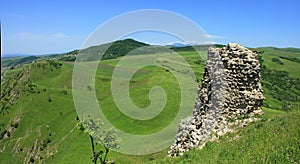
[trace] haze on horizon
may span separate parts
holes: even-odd
[[[274,46],[277,47],[296,47],[300,48],[300,28],[299,15],[300,2],[296,0],[285,0],[273,1],[269,0],[261,1],[227,1],[223,0],[216,2],[206,1],[200,2],[195,0],[187,2],[183,1],[178,2],[160,1],[143,2],[135,0],[123,2],[114,0],[102,2],[96,1],[89,2],[65,1],[37,1],[5,0],[0,2],[0,11],[2,34],[2,45],[1,54],[29,54],[38,55],[67,52],[75,49],[79,49],[91,32],[93,32],[98,26],[112,18],[121,14],[137,10],[148,9],[155,9],[166,10],[180,14],[192,20],[201,27],[214,42],[224,44],[231,42],[235,42],[250,47]],[[178,43],[179,41],[166,35],[147,33],[130,36],[132,38],[146,43],[166,45],[172,43]]]

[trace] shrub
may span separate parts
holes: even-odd
[[[277,63],[281,65],[285,65],[284,64],[280,59],[276,58],[272,58],[272,62]]]

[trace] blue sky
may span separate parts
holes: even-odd
[[[198,0],[182,1],[169,1],[163,0],[141,1],[142,0],[122,1],[113,0],[105,1],[85,1],[35,0],[20,1],[12,0],[2,0],[0,3],[0,14],[2,30],[2,54],[44,54],[65,52],[80,48],[88,36],[92,32],[100,25],[114,17],[127,12],[144,9],[159,9],[172,11],[182,15],[190,19],[199,25],[211,38],[214,42],[223,43],[234,42],[251,47],[267,46],[286,47],[300,47],[300,1],[296,0],[280,0],[266,1],[262,0],[242,1],[238,0],[202,1]],[[158,39],[149,34],[136,36],[138,40],[150,43],[166,44],[177,41],[167,37]]]

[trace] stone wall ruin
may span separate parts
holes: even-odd
[[[255,116],[263,114],[262,113],[263,92],[261,84],[260,65],[257,53],[237,44],[230,43],[226,47],[220,48],[216,48],[210,47],[208,51],[208,58],[203,76],[201,85],[198,88],[198,94],[193,111],[193,116],[182,120],[175,138],[175,142],[171,146],[168,155],[173,157],[180,155],[194,147],[201,148],[204,146],[207,141],[215,140],[220,136],[233,131],[235,127],[239,126],[241,127],[246,125],[250,122],[258,120]]]

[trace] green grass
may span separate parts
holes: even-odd
[[[166,158],[163,160],[157,160],[156,163],[239,163],[300,163],[300,131],[299,127],[300,121],[300,110],[295,110],[292,112],[281,114],[276,111],[272,111],[269,109],[263,111],[267,114],[258,122],[252,123],[245,128],[236,133],[232,133],[224,136],[217,142],[210,142],[201,150],[194,149],[180,157],[174,159],[170,158]]]
[[[299,63],[280,58],[281,54],[293,58],[299,58],[299,51],[291,51],[276,49],[262,48],[266,51],[263,55],[264,63],[269,70],[286,71],[288,80],[280,77],[276,78],[271,75],[269,79],[263,76],[263,86],[266,98],[263,110],[265,114],[260,122],[254,123],[236,133],[227,135],[221,138],[219,142],[208,143],[204,149],[191,151],[178,158],[172,159],[166,157],[167,149],[157,153],[141,156],[124,155],[116,152],[111,152],[108,158],[120,163],[249,163],[253,162],[262,163],[288,163],[299,162],[299,144],[300,140],[299,121],[299,102],[279,100],[280,95],[287,94],[285,97],[295,98],[299,92],[298,85],[290,81],[300,77],[298,71]],[[57,69],[50,65],[41,65],[45,61],[42,61],[32,65],[29,84],[35,84],[34,92],[26,92],[22,98],[14,105],[9,108],[8,112],[0,113],[0,132],[9,127],[13,119],[17,116],[21,119],[18,127],[9,139],[0,140],[0,163],[22,163],[26,157],[28,163],[30,153],[37,155],[37,149],[44,149],[40,152],[43,163],[91,163],[91,149],[88,135],[75,128],[77,114],[73,104],[72,93],[72,75],[73,63],[63,62],[61,67]],[[183,64],[177,58],[160,56],[159,60],[167,67],[163,68],[155,66],[147,66],[136,72],[130,82],[130,96],[135,105],[142,108],[150,106],[149,91],[154,86],[162,86],[168,95],[168,100],[163,112],[151,120],[139,121],[128,117],[120,112],[114,103],[111,93],[111,75],[120,59],[105,60],[99,65],[95,79],[97,99],[106,117],[117,127],[127,132],[137,134],[150,134],[160,130],[170,123],[177,113],[180,100],[180,93],[176,79],[166,68],[171,67],[177,72],[187,77],[191,75],[182,69]],[[204,68],[204,63],[196,52],[179,52],[191,66],[197,78],[201,79]],[[12,82],[12,78],[22,71],[26,66],[6,71],[6,82]],[[285,102],[287,106],[291,105],[291,110],[284,111],[275,109],[282,109]],[[123,70],[133,69],[134,65],[124,65]],[[273,62],[271,58],[278,58],[283,65]],[[43,142],[48,140],[52,141],[43,148]],[[130,56],[139,60],[140,56]],[[37,148],[33,149],[36,141]],[[48,103],[48,96],[52,101]],[[207,53],[201,50],[200,54]]]
[[[4,149],[1,153],[1,163],[11,163],[15,160],[22,161],[28,162],[30,153],[33,148],[32,154],[40,153],[45,162],[56,163],[66,162],[75,163],[86,163],[90,162],[91,152],[89,142],[89,137],[78,130],[72,130],[76,124],[75,117],[77,115],[72,101],[71,82],[71,78],[73,65],[70,63],[65,63],[58,69],[53,68],[45,62],[38,62],[31,66],[30,83],[33,83],[37,86],[33,89],[40,92],[26,92],[22,99],[14,106],[8,110],[8,112],[1,116],[0,124],[3,131],[9,125],[10,119],[17,115],[20,111],[23,114],[17,130],[12,134],[13,138],[1,140],[0,146]],[[104,110],[105,115],[118,127],[128,132],[139,134],[149,134],[158,131],[166,126],[176,115],[179,104],[174,102],[180,102],[179,88],[174,76],[162,68],[154,66],[145,67],[136,72],[130,84],[130,95],[137,106],[144,107],[148,106],[150,101],[147,102],[149,91],[152,87],[158,85],[164,88],[169,97],[175,97],[169,99],[164,111],[157,117],[151,120],[143,121],[137,121],[126,116],[121,113],[114,104],[111,96],[110,83],[111,75],[118,60],[108,60],[103,62],[103,67],[99,66],[96,78],[96,90],[100,105]],[[40,152],[34,149],[35,142],[38,143],[37,150],[42,144],[43,140],[48,140],[52,141]],[[121,154],[112,152],[109,157],[113,158]],[[48,97],[51,97],[52,102],[48,102]],[[14,148],[19,151],[12,152]],[[80,159],[77,158],[80,153]]]
[[[110,81],[103,81],[96,79],[96,83],[100,86],[105,86],[106,90],[101,87],[96,87],[96,91],[99,101],[101,107],[104,114],[108,120],[112,120],[113,125],[129,133],[140,134],[150,134],[160,130],[170,123],[176,115],[179,107],[179,103],[173,103],[176,102],[180,102],[180,95],[179,88],[173,76],[167,73],[162,69],[156,68],[150,71],[149,71],[147,76],[136,78],[132,78],[137,82],[130,82],[130,95],[133,101],[138,107],[142,108],[146,107],[150,105],[150,101],[148,96],[149,92],[152,87],[157,85],[163,87],[170,98],[169,98],[163,112],[153,119],[148,120],[144,121],[139,121],[128,117],[120,112],[114,102],[113,98],[111,94],[110,85]],[[117,119],[119,121],[113,121]],[[161,82],[156,83],[160,80]],[[145,67],[145,71],[147,70]]]
[[[266,48],[258,48],[259,51],[264,51],[263,55],[262,55],[265,61],[264,63],[269,69],[274,70],[278,70],[285,71],[289,73],[290,77],[295,78],[300,78],[300,75],[298,70],[300,69],[300,64],[298,64],[295,62],[288,60],[280,58],[281,56],[291,58],[295,58],[300,59],[300,53],[299,49],[297,49],[293,51],[289,51],[288,49]],[[276,58],[283,62],[283,66],[278,63],[272,61],[272,58]]]
[[[48,146],[50,152],[59,151],[59,143],[68,132],[74,127],[76,123],[75,119],[76,115],[72,100],[71,90],[67,90],[68,94],[66,95],[61,93],[66,89],[53,88],[49,88],[48,86],[41,85],[37,80],[38,87],[37,88],[42,90],[40,93],[32,94],[27,93],[18,104],[11,109],[9,109],[9,113],[1,117],[1,124],[8,124],[9,121],[5,118],[12,118],[19,113],[21,113],[21,120],[17,129],[10,140],[3,140],[0,147],[5,148],[4,155],[7,155],[8,158],[2,158],[4,163],[13,163],[16,159],[11,157],[17,157],[20,161],[24,161],[24,156],[29,152],[36,141],[37,141],[39,146],[43,140],[48,138],[52,141]],[[24,150],[21,152],[12,152],[14,147]],[[47,156],[47,149],[42,152],[45,159]],[[51,96],[52,102],[48,102],[48,97]],[[17,143],[18,139],[21,144],[19,146]],[[47,91],[42,91],[45,87]]]

